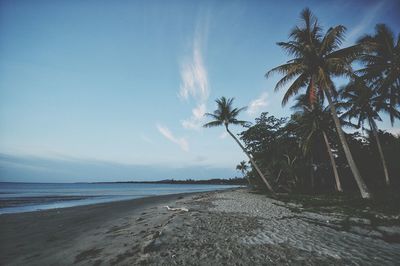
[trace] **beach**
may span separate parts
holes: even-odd
[[[84,206],[24,213],[0,215],[0,265],[7,265],[253,265],[396,265],[400,259],[400,244],[386,241],[384,237],[387,232],[383,230],[370,230],[366,221],[358,220],[350,229],[344,230],[340,225],[340,220],[345,219],[338,214],[325,214],[301,211],[301,207],[291,203],[285,203],[247,189],[242,188],[219,191],[168,195]]]

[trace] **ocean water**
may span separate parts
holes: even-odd
[[[130,183],[16,183],[0,182],[0,214],[25,212],[85,205],[115,201],[139,198],[158,195],[163,195],[181,193],[197,192],[218,190],[232,188],[237,186],[223,185],[203,185],[181,184],[152,184]]]

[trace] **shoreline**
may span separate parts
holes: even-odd
[[[104,205],[104,207],[108,207],[105,205],[111,204],[128,201],[134,201],[142,199],[157,200],[157,198],[165,196],[171,196],[171,197],[184,195],[185,194],[189,194],[204,193],[202,192],[187,192],[185,193],[179,193],[160,195],[155,195],[141,196],[137,198],[127,198],[129,199],[122,198],[108,201],[104,202],[98,202],[66,207],[58,207],[46,209],[41,209],[29,211],[10,213],[0,213],[0,217],[3,215],[15,215],[31,213],[40,212],[50,212],[56,210],[60,211],[61,210],[73,208],[83,208],[98,205]],[[38,197],[26,197],[29,199],[34,199],[40,201],[50,199],[58,199],[58,198],[62,199],[61,202],[69,202],[67,201],[86,199],[103,197],[101,196],[40,196]],[[5,200],[5,203],[8,204],[8,202],[19,201],[19,200],[23,201],[26,199],[22,197],[15,200]],[[10,207],[20,207],[20,206],[16,205],[10,205]],[[28,205],[23,205],[21,207],[30,206]],[[7,205],[4,209],[5,208],[9,208]]]
[[[185,193],[194,193],[218,190],[232,189],[239,188],[239,186],[227,185],[221,185],[221,187],[214,185],[210,188],[203,185],[199,184],[199,188],[193,188],[194,185],[188,184],[189,189],[172,189],[171,191],[165,192],[160,188],[155,188],[161,190],[155,193],[139,193],[134,191],[133,194],[117,194],[120,192],[116,190],[115,194],[101,194],[91,193],[75,195],[72,195],[68,192],[63,193],[55,192],[50,195],[25,195],[22,192],[22,195],[5,197],[0,197],[0,216],[5,214],[22,213],[55,209],[60,209],[73,207],[84,206],[113,202],[132,200],[147,197],[152,197]],[[186,184],[180,185],[178,186],[183,186]]]
[[[191,192],[152,196],[93,204],[61,208],[17,213],[5,213],[0,215],[0,235],[2,239],[0,242],[0,264],[13,265],[29,264],[30,265],[59,264],[63,259],[65,252],[61,250],[64,247],[69,247],[73,249],[79,239],[88,235],[86,232],[100,229],[118,227],[120,223],[124,223],[131,218],[135,220],[148,209],[152,208],[152,216],[154,224],[161,221],[163,217],[158,216],[160,212],[155,213],[153,210],[157,208],[162,212],[165,206],[175,206],[179,201],[192,198],[200,194],[212,193],[217,191],[208,191],[204,192]],[[142,231],[146,229],[141,226],[136,226],[137,231]],[[173,214],[165,210],[162,215]],[[75,261],[71,261],[63,265],[75,264]],[[225,190],[234,190],[238,188],[229,188]]]
[[[285,265],[289,264],[314,265],[395,265],[400,259],[400,243],[387,243],[377,235],[369,235],[362,231],[346,231],[338,227],[340,216],[307,212],[293,212],[295,206],[257,194],[243,188],[236,188],[219,191],[186,193],[151,197],[122,201],[35,212],[0,215],[0,263],[6,265],[135,265],[141,264],[152,265],[212,265],[229,264],[252,265]],[[187,212],[183,210],[167,210],[165,206],[181,208],[188,208]]]
[[[31,196],[19,197],[1,198],[0,200],[0,215],[2,214],[1,209],[8,208],[23,207],[35,205],[48,203],[52,203],[56,201],[62,202],[66,202],[86,199],[98,197],[99,196],[60,196],[57,195],[53,196]]]

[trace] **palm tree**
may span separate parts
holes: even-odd
[[[327,108],[323,108],[323,101],[324,100],[320,99],[311,107],[308,106],[309,103],[307,98],[304,94],[297,97],[296,102],[292,109],[299,110],[294,117],[296,125],[295,129],[300,136],[302,136],[301,146],[304,154],[309,153],[309,150],[312,145],[315,138],[322,136],[324,140],[329,157],[335,179],[336,187],[336,191],[343,192],[335,160],[329,140],[327,134],[331,127],[331,119],[329,111]]]
[[[246,162],[244,161],[242,161],[236,166],[236,170],[240,171],[242,173],[243,177],[246,177],[247,172],[248,170],[248,166]],[[247,176],[247,180],[249,184],[250,185],[251,185],[250,178]]]
[[[325,94],[328,101],[330,110],[346,157],[360,191],[363,198],[371,198],[372,196],[360,173],[352,155],[340,123],[332,97],[336,93],[332,77],[352,75],[351,63],[361,52],[361,45],[356,45],[341,49],[339,48],[344,38],[345,27],[341,25],[331,28],[323,35],[322,30],[317,20],[308,8],[302,11],[301,15],[304,25],[295,27],[290,34],[288,42],[279,42],[278,45],[295,58],[282,65],[272,69],[266,73],[266,78],[275,73],[279,73],[285,76],[277,82],[274,90],[277,91],[292,80],[294,80],[287,90],[282,101],[282,105],[285,105],[289,99],[304,87],[312,105],[319,94]]]
[[[375,91],[368,87],[364,80],[360,78],[356,78],[340,90],[340,96],[343,101],[337,105],[346,110],[341,117],[346,118],[350,120],[354,118],[358,119],[357,126],[364,129],[364,122],[367,121],[370,129],[376,141],[384,172],[386,185],[390,185],[390,182],[388,170],[386,162],[381,145],[378,135],[378,130],[375,120],[381,121],[378,111],[378,107],[381,105],[380,97]],[[400,116],[400,112],[394,109],[389,111],[393,116],[399,118]]]
[[[396,109],[400,103],[400,33],[396,38],[393,32],[384,24],[377,24],[375,28],[375,35],[366,35],[357,41],[364,47],[365,51],[360,58],[361,62],[365,67],[356,72],[373,87],[377,92],[379,96],[377,99],[381,102],[377,107],[378,111],[385,108]],[[392,126],[396,117],[390,111],[389,114]]]
[[[245,107],[241,108],[233,108],[232,106],[234,98],[227,99],[224,97],[219,98],[221,99],[216,99],[217,109],[212,113],[206,113],[207,116],[213,118],[214,120],[203,125],[203,127],[209,127],[224,126],[229,135],[234,139],[248,157],[252,165],[260,176],[269,190],[274,194],[275,194],[274,190],[265,177],[250,154],[235,136],[229,129],[228,127],[230,124],[235,125],[244,125],[248,122],[239,120],[236,118],[241,111],[245,110]]]

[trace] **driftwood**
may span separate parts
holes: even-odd
[[[168,206],[163,206],[166,208],[168,209],[166,210],[175,211],[183,211],[187,212],[190,211],[186,208],[172,208]]]

